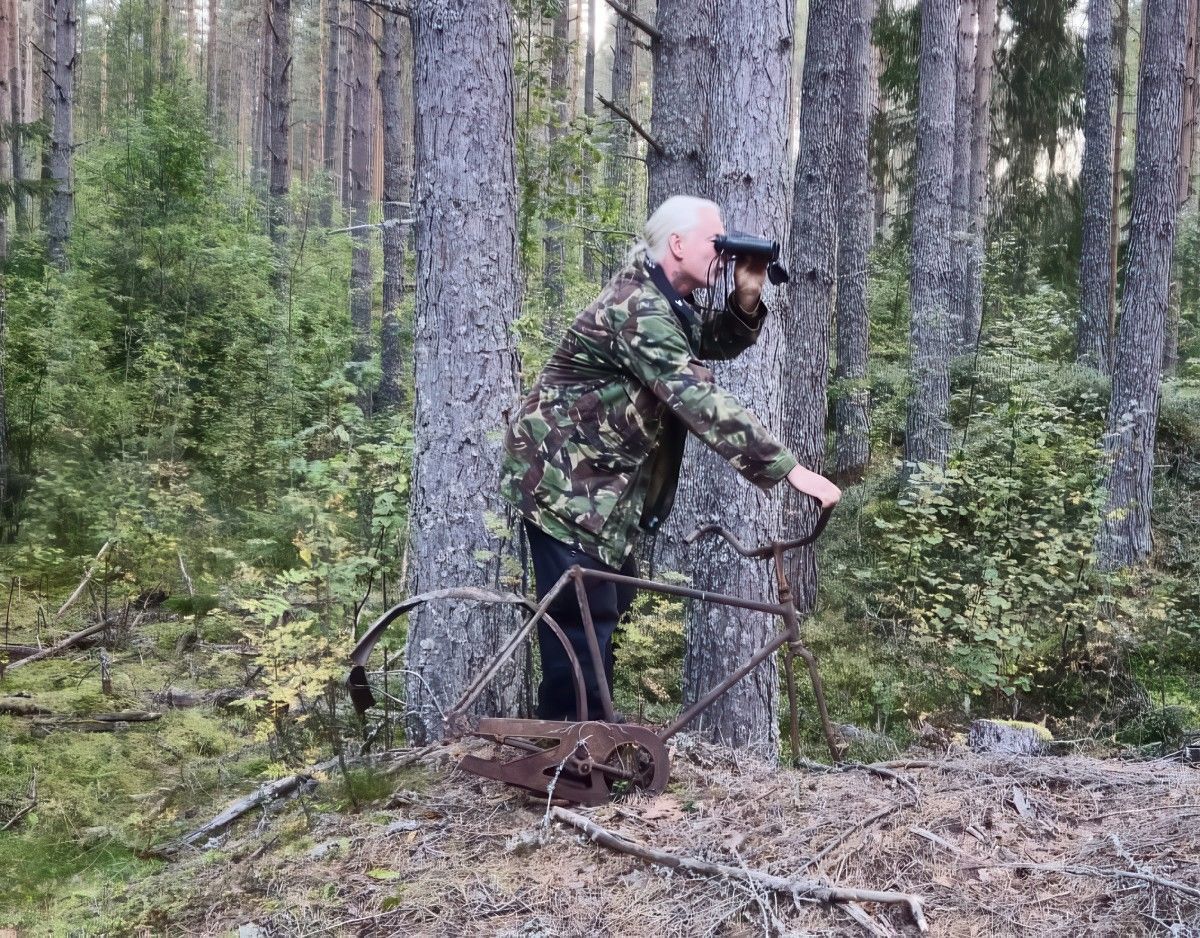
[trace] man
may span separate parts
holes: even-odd
[[[742,258],[734,268],[734,285],[722,311],[705,319],[688,298],[722,267],[712,239],[725,233],[718,206],[708,200],[675,195],[653,212],[627,263],[592,304],[578,316],[512,419],[505,442],[501,492],[523,516],[529,540],[539,600],[571,565],[636,574],[631,553],[641,530],[654,530],[670,511],[687,431],[696,434],[749,480],[765,490],[783,480],[831,507],[841,497],[836,485],[806,469],[732,396],[715,385],[710,371],[698,359],[732,359],[755,342],[767,311],[760,297],[767,262]],[[538,624],[543,670],[537,713],[542,719],[577,719],[569,658],[547,626]],[[618,620],[633,600],[633,590],[611,583],[590,581],[587,596],[611,694],[613,662],[612,639]],[[564,629],[582,665],[590,718],[602,714],[600,692],[573,591],[552,604],[550,613]]]

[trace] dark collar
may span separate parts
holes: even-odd
[[[644,259],[645,267],[650,279],[667,300],[671,308],[683,326],[690,344],[694,345],[701,332],[701,323],[699,314],[694,305],[674,288],[660,265],[647,255]]]

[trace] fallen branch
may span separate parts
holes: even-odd
[[[87,638],[112,626],[112,622],[105,620],[69,636],[57,644],[41,650],[34,654],[5,666],[3,674],[29,664],[55,655],[72,647]]]
[[[927,830],[917,827],[909,827],[911,832],[969,861],[970,868],[1007,869],[1055,873],[1115,879],[1131,879],[1162,886],[1200,900],[1200,889],[1163,877],[1141,872],[1102,868],[1083,865],[1045,864],[1018,861],[1002,862],[992,862],[980,859]]]
[[[254,808],[290,795],[313,781],[312,776],[299,773],[260,786],[256,791],[231,803],[210,821],[183,837],[177,842],[179,846],[192,846],[203,839],[218,834]]]
[[[627,111],[598,93],[595,98],[603,105],[615,114],[625,120],[636,133],[661,156],[665,154],[664,147]]]
[[[47,715],[53,712],[36,703],[31,699],[19,697],[2,697],[0,701],[0,714],[5,714],[17,716],[28,716]]]
[[[552,816],[583,831],[594,841],[612,850],[634,856],[658,865],[706,876],[718,876],[760,886],[798,898],[828,903],[870,902],[906,905],[920,932],[929,930],[923,913],[922,898],[912,894],[828,886],[813,880],[781,877],[759,871],[712,863],[639,845],[598,825],[579,814],[557,806],[550,809]]]
[[[26,645],[20,644],[0,644],[0,658],[5,658],[9,661],[17,661],[37,653],[42,650],[39,646]]]
[[[161,719],[161,714],[155,712],[131,710],[96,714],[83,717],[65,716],[34,721],[34,726],[45,731],[51,731],[55,729],[68,729],[80,732],[115,732],[126,729],[130,723],[153,722]]]
[[[59,620],[81,595],[111,546],[111,540],[105,542],[75,590],[59,609],[55,615],[55,620]]]
[[[216,707],[223,707],[239,700],[265,696],[265,691],[249,691],[244,688],[225,688],[202,691],[189,691],[168,686],[164,691],[153,694],[151,699],[156,703],[169,709],[179,709],[210,705]]]
[[[619,15],[647,35],[654,41],[659,41],[663,38],[660,31],[646,20],[624,5],[614,0],[606,0],[609,6]]]
[[[908,802],[901,804],[891,804],[851,826],[835,837],[823,848],[803,865],[800,869],[804,870],[816,864],[826,856],[849,836],[876,821],[896,811],[912,806],[916,802]]]

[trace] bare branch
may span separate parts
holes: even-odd
[[[597,94],[597,98],[601,104],[626,121],[637,134],[661,156],[666,152],[660,143],[631,115],[626,111],[601,95]]]
[[[615,0],[605,0],[616,13],[639,29],[656,42],[662,40],[662,34],[657,28],[631,10]]]

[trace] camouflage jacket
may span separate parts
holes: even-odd
[[[573,544],[617,569],[635,544],[639,528],[654,530],[671,508],[687,430],[697,435],[752,483],[766,489],[780,481],[796,464],[795,458],[731,395],[714,384],[712,373],[698,359],[729,359],[755,343],[766,309],[763,304],[748,317],[730,308],[702,323],[696,310],[673,290],[658,265],[640,256],[613,278],[595,302],[577,317],[511,420],[503,448],[502,494],[527,519],[557,539]]]

